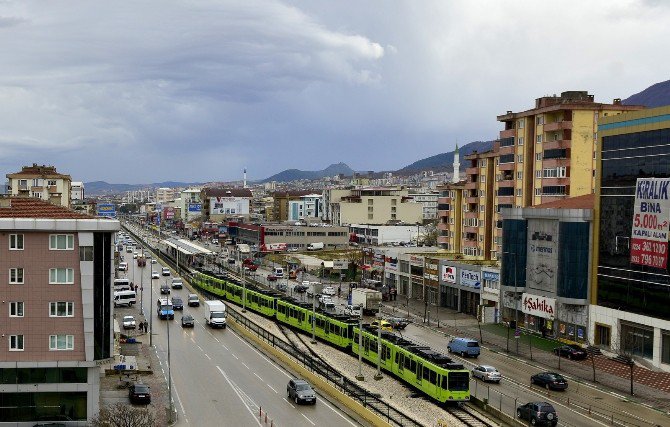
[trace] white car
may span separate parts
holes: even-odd
[[[163,267],[162,270],[162,275],[165,276],[170,276],[170,269],[167,267]]]
[[[151,259],[151,264],[156,264],[157,263],[156,259]]]
[[[335,288],[331,286],[326,286],[328,287],[323,288],[322,292],[324,295],[328,295],[332,296],[336,295],[337,292]]]
[[[133,254],[133,259],[137,259],[138,258],[138,254],[136,253]]]
[[[498,370],[494,367],[489,365],[478,365],[472,370],[472,374],[473,378],[478,378],[484,381],[489,381],[497,383],[500,383],[502,376]]]
[[[151,274],[151,278],[154,279],[159,279],[160,277],[159,272],[157,271],[153,271]]]
[[[358,305],[347,305],[344,310],[344,314],[347,315],[354,317],[360,317],[361,315],[361,307]]]
[[[123,328],[126,329],[135,329],[136,327],[136,322],[133,316],[124,316],[123,319]]]
[[[332,298],[328,295],[321,295],[318,300],[320,302],[324,304],[327,303],[333,303],[333,302]]]

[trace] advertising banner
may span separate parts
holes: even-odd
[[[670,178],[637,178],[630,250],[630,263],[666,269],[668,256],[668,239],[670,215],[670,200],[669,196]]]
[[[500,273],[499,272],[495,272],[484,270],[482,271],[483,275],[483,279],[489,281],[493,281],[498,282],[500,277]]]
[[[553,319],[556,311],[556,299],[524,293],[522,295],[522,305],[521,309],[523,313],[544,318],[548,318]]]
[[[172,207],[165,207],[163,211],[165,219],[167,220],[171,220],[174,219],[175,213],[174,208]]]
[[[481,285],[481,277],[480,272],[476,271],[467,270],[461,269],[460,280],[460,284],[463,286],[473,287],[471,288],[479,289]]]
[[[349,264],[347,260],[334,260],[333,263],[333,269],[338,270],[344,270],[348,269],[348,264]]]
[[[553,292],[557,287],[559,221],[554,219],[531,218],[527,220],[528,225],[527,252],[527,288],[545,292]]]
[[[454,267],[446,265],[442,267],[442,280],[443,282],[452,283],[456,284],[456,271],[455,267]]]
[[[286,251],[287,249],[287,244],[285,243],[269,243],[265,244],[261,244],[261,252],[269,252],[282,251]]]
[[[108,204],[110,203],[106,204],[98,204],[97,207],[97,216],[102,217],[106,217],[115,218],[116,216],[116,208],[114,204]]]
[[[202,208],[202,204],[200,203],[190,203],[188,206],[188,211],[193,213],[200,212],[201,212]]]

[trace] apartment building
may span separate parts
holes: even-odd
[[[317,193],[313,190],[290,190],[288,191],[278,191],[272,194],[274,201],[272,211],[271,209],[272,216],[268,217],[268,221],[281,222],[289,220],[290,212],[291,214],[290,202],[300,202],[302,197]]]
[[[76,203],[77,202],[83,202],[85,197],[85,192],[84,183],[82,182],[71,182],[71,201]]]
[[[0,282],[0,327],[3,343],[0,347],[1,401],[0,422],[12,424],[66,416],[75,421],[67,425],[88,425],[99,409],[100,368],[98,364],[113,357],[112,285],[113,279],[113,235],[121,228],[116,220],[94,218],[35,198],[8,197],[0,199],[0,269],[3,273]]]
[[[411,192],[409,192],[408,196],[414,199],[415,202],[421,204],[423,209],[423,213],[422,213],[424,221],[427,220],[433,220],[437,218],[437,209],[439,193],[440,192],[431,190],[425,191],[418,191],[414,190]]]
[[[186,189],[180,192],[179,207],[182,213],[182,217],[185,221],[189,221],[202,215],[201,189]]]
[[[439,220],[437,226],[438,232],[437,241],[439,249],[458,254],[462,253],[462,239],[463,201],[462,201],[465,185],[465,181],[445,184],[437,188],[440,192],[438,199],[438,211],[437,215]]]
[[[670,107],[662,107],[601,118],[599,122],[598,158],[601,164],[598,170],[595,213],[594,254],[592,282],[594,286],[591,296],[589,333],[595,345],[634,357],[646,364],[670,372],[670,275],[668,271],[668,224],[670,205],[667,189],[670,183]]]
[[[298,200],[292,200],[288,201],[288,221],[298,221],[306,219],[321,219],[322,203],[322,194],[314,194],[301,195]]]
[[[59,173],[54,166],[38,165],[34,163],[32,166],[25,166],[18,172],[6,175],[8,182],[8,194],[12,196],[16,196],[37,198],[54,204],[66,207],[70,207],[71,195],[71,176]]]
[[[369,187],[365,188],[357,188],[346,190],[325,190],[324,201],[329,200],[328,220],[336,225],[355,224],[367,224],[406,223],[412,224],[417,223],[423,223],[423,206],[410,197],[408,190],[402,187]]]
[[[231,237],[238,243],[251,245],[263,250],[264,245],[285,244],[285,249],[306,250],[309,243],[324,243],[324,249],[343,248],[348,246],[349,236],[349,229],[345,227],[332,226],[323,224],[306,226],[305,225],[269,224],[258,225],[233,222],[228,222],[228,231]]]
[[[202,201],[202,208],[206,221],[219,222],[234,218],[237,219],[241,218],[249,220],[250,216],[250,208],[252,197],[252,193],[250,189],[242,188],[204,188],[201,192],[200,198]]]
[[[156,203],[167,203],[174,200],[175,198],[175,190],[171,188],[163,187],[156,189]]]

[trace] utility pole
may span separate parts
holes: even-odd
[[[170,410],[169,420],[172,421],[173,419],[173,414],[174,410],[171,390],[171,386],[170,353],[170,331],[169,324],[171,323],[168,317],[167,322],[167,359],[168,381],[169,403],[169,412]]]
[[[143,270],[141,270],[140,273],[140,294],[141,292],[140,299],[140,311],[141,315],[144,315],[143,304]],[[142,249],[142,258],[145,262],[146,264],[146,259],[144,256],[144,246],[143,244],[141,251]]]
[[[153,328],[152,327],[153,316],[151,313],[151,308],[149,311],[149,332],[150,346],[153,346],[152,343]],[[150,306],[151,306],[153,299],[153,264],[151,264],[151,268],[150,297]]]
[[[374,377],[375,380],[380,380],[384,377],[381,374],[381,362],[382,344],[381,340],[382,318],[382,304],[380,301],[379,306],[378,316],[377,339],[377,371]]]
[[[358,331],[358,374],[355,378],[360,381],[364,381],[364,377],[362,373],[362,354],[363,350],[362,345],[362,309],[359,316]]]

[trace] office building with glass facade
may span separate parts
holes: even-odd
[[[639,111],[603,118],[599,121],[598,140],[598,157],[600,164],[598,177],[594,243],[597,268],[593,272],[595,286],[591,301],[591,328],[595,344],[612,351],[644,359],[647,363],[664,370],[670,370],[670,275],[665,262],[655,266],[643,263],[631,257],[631,249],[636,238],[632,233],[635,214],[636,186],[638,179],[657,179],[670,178],[670,106]],[[655,254],[667,262],[667,251]],[[663,214],[666,220],[670,221],[667,211]],[[661,246],[667,248],[667,237]]]

